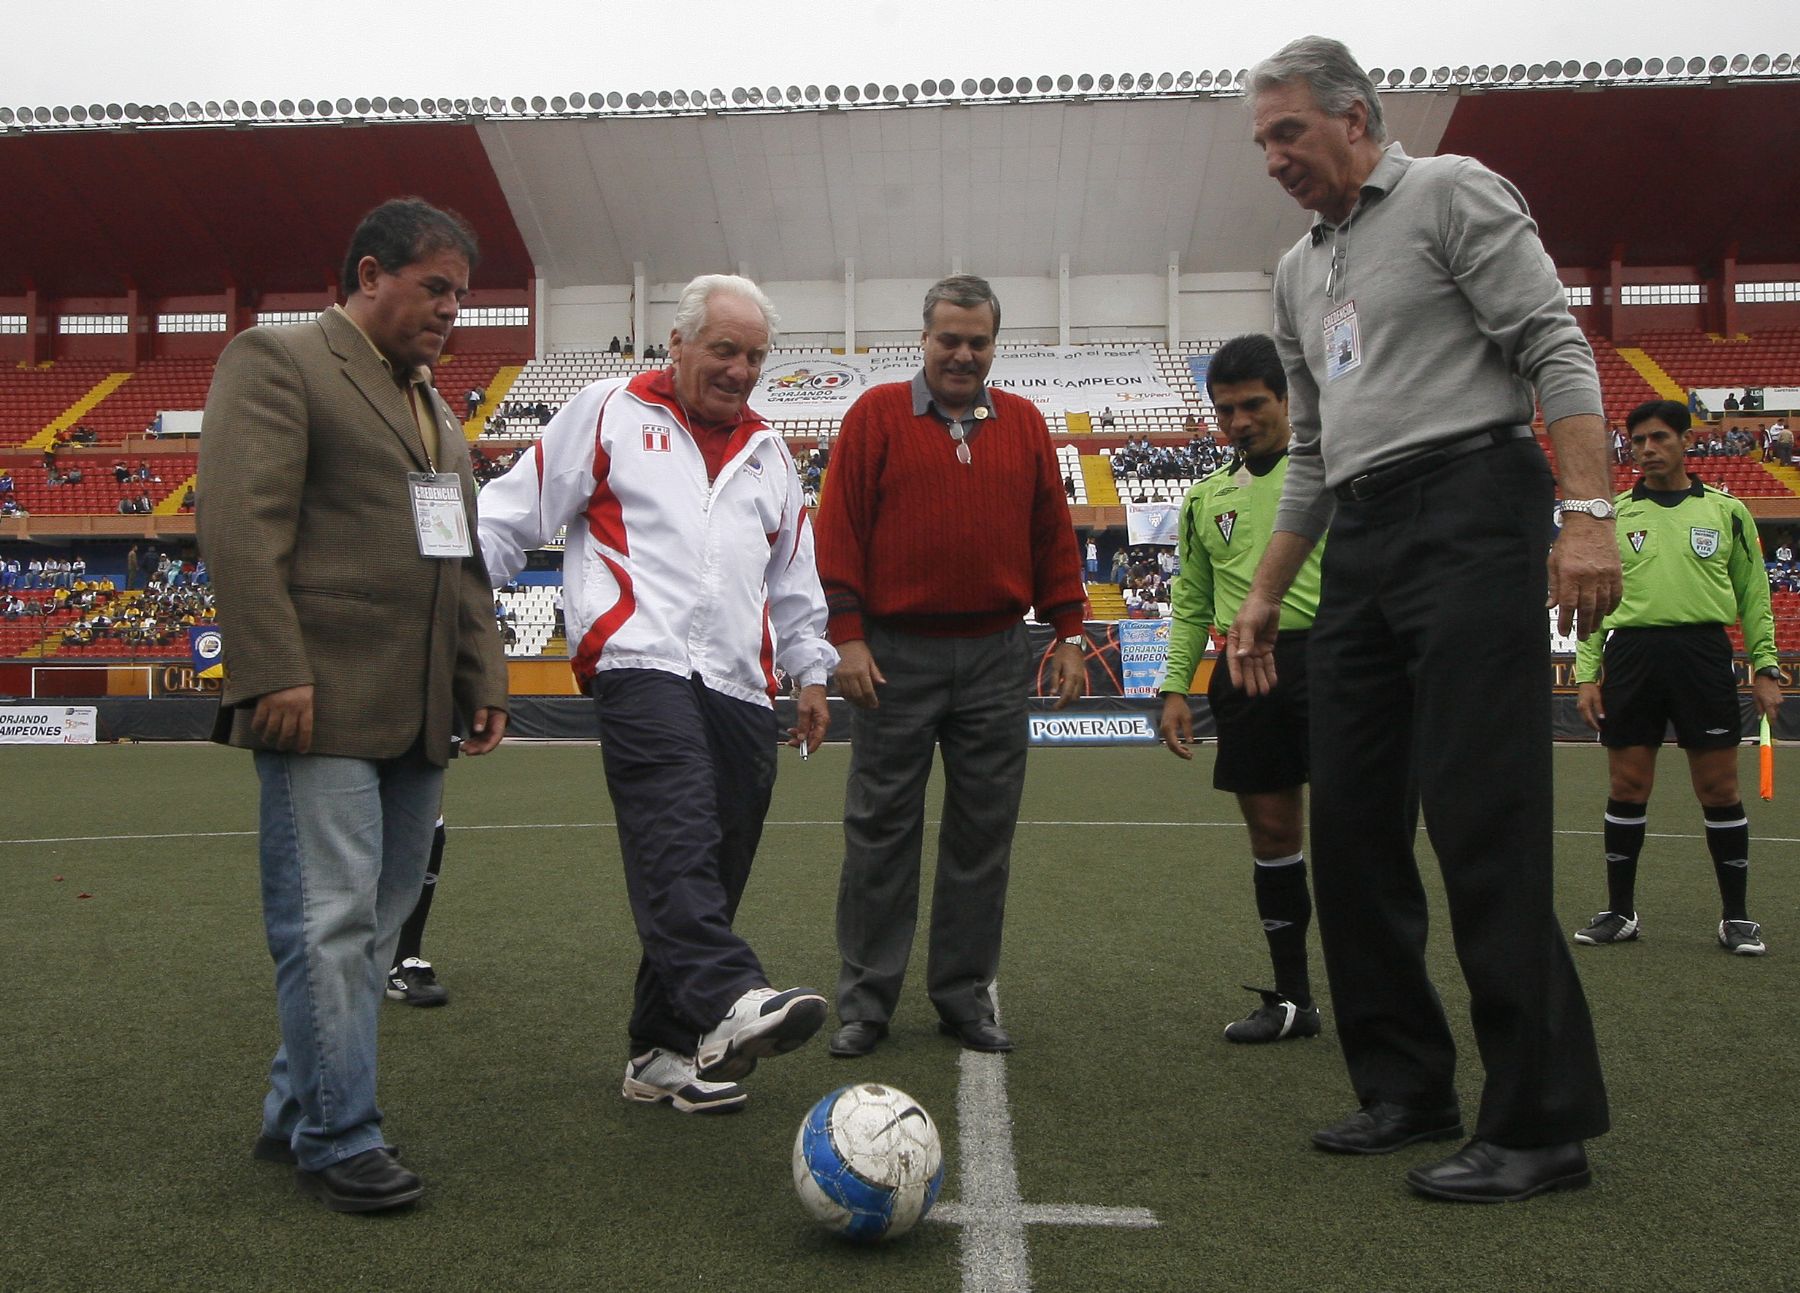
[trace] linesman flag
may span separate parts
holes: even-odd
[[[1759,789],[1761,798],[1766,801],[1772,800],[1774,796],[1774,783],[1773,750],[1769,717],[1765,714],[1760,721],[1759,762],[1760,766]]]
[[[199,678],[222,679],[225,674],[222,647],[222,636],[216,624],[189,625],[190,653],[195,674]]]

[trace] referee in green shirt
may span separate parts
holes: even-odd
[[[1319,1035],[1321,1015],[1310,994],[1306,940],[1312,912],[1302,848],[1303,788],[1308,779],[1308,726],[1305,637],[1318,608],[1322,542],[1313,550],[1283,599],[1275,650],[1280,681],[1271,693],[1252,697],[1232,685],[1227,668],[1216,666],[1207,692],[1219,738],[1213,778],[1214,788],[1235,793],[1247,826],[1254,863],[1255,899],[1273,965],[1274,988],[1257,989],[1262,1003],[1224,1031],[1231,1042],[1262,1043]],[[1223,637],[1231,625],[1270,538],[1287,466],[1289,431],[1286,375],[1272,338],[1255,334],[1236,337],[1220,348],[1208,368],[1207,392],[1236,452],[1230,464],[1191,487],[1183,501],[1179,535],[1180,568],[1173,585],[1173,616],[1159,732],[1167,748],[1183,759],[1192,759],[1193,727],[1188,692],[1212,627]]]
[[[1772,718],[1782,705],[1769,587],[1753,518],[1742,501],[1687,475],[1684,456],[1691,442],[1689,409],[1675,401],[1650,401],[1634,409],[1627,420],[1631,451],[1643,475],[1635,488],[1617,496],[1617,533],[1624,573],[1623,601],[1605,621],[1604,657],[1599,633],[1580,642],[1576,656],[1579,712],[1609,750],[1610,791],[1603,825],[1610,905],[1573,937],[1578,944],[1599,946],[1636,940],[1642,931],[1633,893],[1659,748],[1671,722],[1687,757],[1723,904],[1717,941],[1735,955],[1763,955],[1761,928],[1746,913],[1749,825],[1739,794],[1737,766],[1742,727],[1727,624],[1740,621],[1754,672],[1752,688],[1759,713]]]

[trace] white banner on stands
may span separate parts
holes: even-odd
[[[1098,413],[1105,409],[1182,408],[1186,402],[1162,377],[1150,353],[1138,347],[1091,346],[1062,348],[1044,347],[1005,350],[997,355],[987,380],[991,386],[1031,400],[1048,419],[1072,412]],[[910,351],[847,355],[819,352],[788,357],[764,368],[752,405],[763,417],[778,420],[813,415],[839,417],[870,386],[911,379],[920,362]]]
[[[0,707],[0,744],[95,744],[97,730],[97,710],[93,707]]]
[[[1126,504],[1128,541],[1132,545],[1178,545],[1181,503],[1172,500]]]

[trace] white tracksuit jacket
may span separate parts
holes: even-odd
[[[500,588],[525,565],[525,555],[568,527],[563,565],[564,615],[574,671],[583,685],[600,669],[647,668],[701,678],[712,691],[769,707],[776,687],[772,666],[778,664],[799,685],[824,684],[839,658],[825,637],[827,610],[814,560],[813,535],[795,465],[779,434],[747,410],[716,480],[709,484],[702,455],[677,406],[652,393],[644,376],[593,383],[574,396],[550,421],[535,448],[479,493],[480,541],[493,585]]]

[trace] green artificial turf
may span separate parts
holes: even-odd
[[[793,1197],[788,1158],[796,1126],[814,1099],[854,1077],[887,1080],[923,1101],[943,1131],[949,1168],[942,1198],[959,1200],[958,1050],[934,1032],[919,956],[892,1036],[871,1060],[833,1061],[820,1042],[759,1068],[745,1114],[704,1120],[620,1100],[625,1018],[637,954],[596,749],[518,745],[453,769],[446,812],[453,830],[425,948],[453,996],[442,1011],[384,1007],[380,1088],[390,1136],[429,1185],[418,1209],[370,1218],[333,1215],[297,1193],[286,1170],[249,1159],[276,1021],[257,907],[254,782],[247,755],[203,746],[11,748],[0,754],[0,1289],[313,1289],[952,1290],[962,1287],[962,1230],[935,1222],[880,1250],[853,1249],[811,1226]],[[1025,1203],[1151,1208],[1158,1230],[1030,1226],[1030,1284],[1037,1290],[1471,1290],[1793,1288],[1796,1050],[1796,797],[1752,803],[1751,913],[1767,922],[1768,958],[1732,959],[1715,946],[1716,894],[1680,753],[1667,751],[1638,890],[1646,936],[1635,946],[1575,950],[1600,1031],[1616,1131],[1592,1144],[1592,1189],[1491,1209],[1427,1203],[1409,1195],[1400,1174],[1445,1146],[1362,1160],[1316,1153],[1306,1136],[1353,1106],[1328,1014],[1324,1038],[1266,1048],[1230,1047],[1219,1030],[1255,1002],[1237,986],[1268,979],[1235,804],[1210,789],[1210,749],[1189,766],[1156,749],[1035,751],[1015,853],[1000,999],[1021,1048],[1004,1063],[1020,1191]],[[778,984],[832,985],[844,746],[802,762],[786,751],[758,868],[738,921]],[[1599,749],[1557,750],[1561,919],[1572,930],[1604,902],[1598,831],[1606,779]],[[1471,1120],[1479,1084],[1461,980],[1440,918],[1432,941],[1437,980],[1464,1046],[1463,1094]]]

